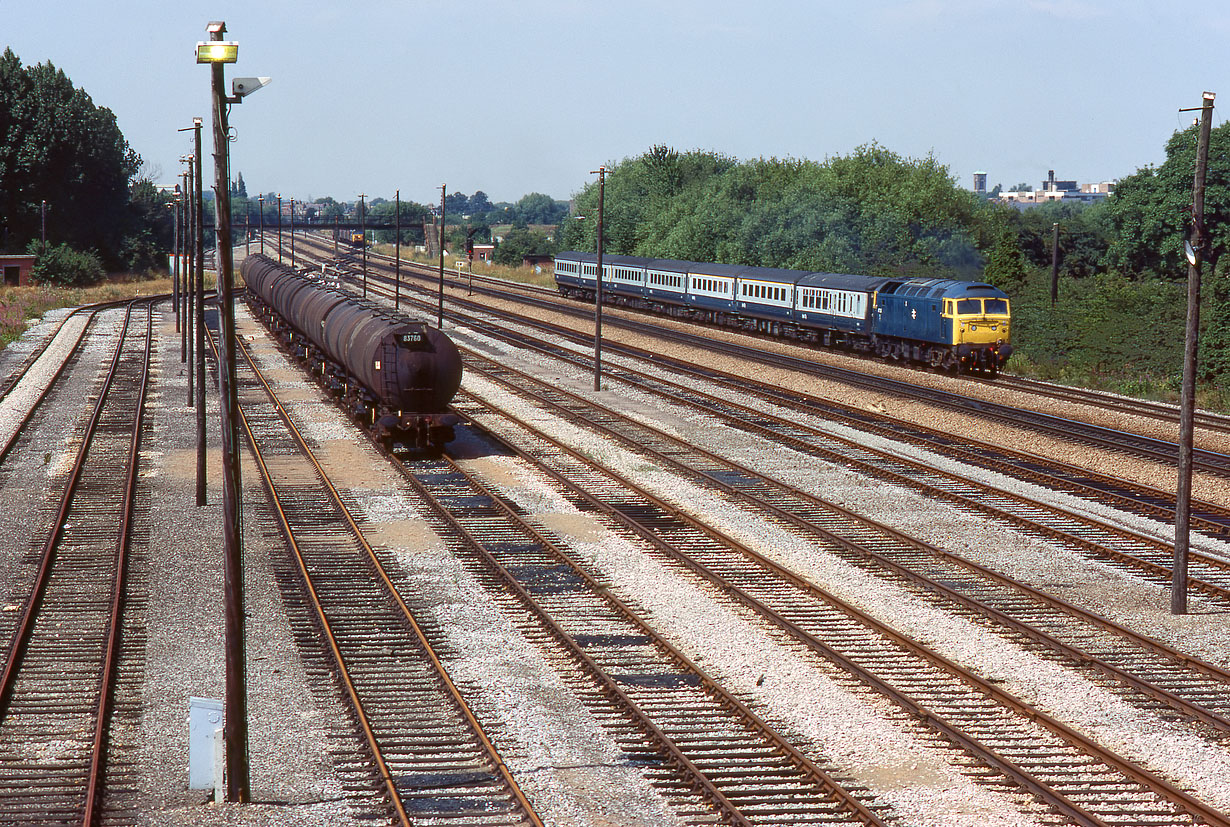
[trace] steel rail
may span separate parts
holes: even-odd
[[[8,648],[6,663],[0,677],[0,720],[4,720],[18,669],[18,664],[32,628],[34,617],[47,583],[55,556],[54,552],[63,534],[66,517],[83,470],[91,439],[99,421],[123,351],[124,334],[131,316],[132,308],[131,303],[126,312],[122,328],[106,379],[87,424],[84,438],[79,448],[59,503],[54,525],[40,552],[40,564],[30,596],[23,609]]]
[[[803,590],[816,597],[1001,704],[1045,728],[1073,746],[1213,825],[1230,826],[1229,818],[1156,775],[1106,749],[1066,725],[890,627],[726,535],[705,526],[706,533]],[[677,561],[767,619],[804,644],[869,685],[936,730],[1032,792],[1084,824],[1101,824],[1100,820],[1083,813],[1063,795],[986,748],[952,724],[935,715],[870,672],[851,661],[730,581],[705,567],[678,549],[667,552]],[[500,415],[515,422],[528,432],[562,450],[587,467],[595,467],[591,460],[535,427],[504,411]],[[637,525],[630,518],[600,500],[585,496],[592,506],[630,528]],[[652,501],[661,502],[624,477],[604,467],[600,470],[629,490]],[[518,450],[519,454],[556,479],[566,483],[565,478]],[[637,527],[632,530],[647,538],[654,535],[650,529]],[[664,503],[673,515],[679,510]],[[571,482],[569,488],[581,493]]]
[[[28,354],[25,360],[15,372],[9,376],[0,389],[0,400],[6,397],[24,377],[28,371],[42,356],[59,335],[67,321],[79,313],[90,313],[92,322],[92,317],[102,310],[109,309],[125,305],[130,299],[109,300],[109,301],[75,307],[58,322],[55,329],[37,349]]]
[[[279,526],[295,559],[306,590],[338,671],[339,678],[362,730],[377,771],[398,821],[404,827],[410,827],[412,822],[406,810],[384,759],[382,750],[372,729],[362,701],[351,677],[330,622],[325,611],[282,504],[281,498],[273,484],[272,478],[242,403],[239,403],[237,410],[255,460],[279,520]],[[206,327],[207,336],[216,361],[218,354],[214,331]]]
[[[83,827],[89,827],[93,824],[96,803],[101,791],[105,741],[107,732],[107,717],[119,653],[129,546],[131,536],[133,508],[136,498],[141,439],[153,341],[152,329],[153,305],[151,300],[146,324],[146,349],[128,459],[129,474],[126,482],[116,549],[117,565],[104,661],[105,669],[101,687],[94,739],[95,747],[91,760],[85,810],[82,821]]]
[[[883,825],[883,821],[852,795],[837,781],[782,737],[746,705],[722,688],[720,684],[655,630],[636,612],[562,550],[557,543],[545,536],[506,502],[449,457],[444,455],[443,460],[478,492],[492,501],[507,518],[529,534],[623,617],[632,623],[672,660],[686,670],[698,675],[707,693],[733,711],[798,768],[808,774],[816,784],[829,791],[829,797],[847,809],[864,825]],[[511,572],[485,548],[484,544],[445,510],[432,495],[428,487],[407,471],[407,477],[437,515],[454,529],[469,548],[482,557],[485,562],[546,627],[615,702],[628,711],[636,722],[705,793],[732,824],[753,824],[717,786],[675,743],[673,739],[651,720],[650,716],[584,649],[550,614]],[[404,462],[394,460],[405,469]]]
[[[543,827],[543,823],[451,677],[442,661],[393,582],[324,469],[243,343],[238,341],[239,351],[262,386],[282,421],[344,517],[348,527],[368,556],[383,585],[429,657],[435,671],[495,767],[498,774],[532,825]],[[348,696],[354,707],[383,783],[391,799],[399,820],[406,825],[413,823],[402,802],[356,687],[350,677],[349,671],[294,534],[246,414],[241,403],[239,413],[264,482],[279,516],[280,526],[292,550],[315,611],[324,631]],[[211,331],[210,342],[216,353],[216,345]]]
[[[788,524],[804,530],[907,579],[929,591],[1026,636],[1081,665],[1089,665],[1116,680],[1224,732],[1230,733],[1230,719],[1185,699],[1148,680],[1142,679],[978,600],[842,536],[805,517],[753,495],[703,469],[692,467],[663,452],[652,450],[655,459],[692,479],[700,477],[710,486],[751,505]],[[1110,632],[1179,666],[1225,683],[1230,692],[1230,672],[1133,631],[1121,625],[960,556],[786,484],[777,479],[674,436],[647,423],[638,421],[635,426],[652,434],[656,438],[696,453],[710,462],[760,482],[804,504],[824,510],[837,517],[868,528],[901,545],[958,566],[1100,630]],[[651,451],[644,442],[590,420],[586,425],[617,440],[634,451]],[[552,385],[551,391],[616,418],[621,414],[588,398]],[[523,389],[487,369],[473,364],[473,355],[467,369],[515,391]],[[523,382],[541,381],[503,365],[500,370],[510,372]],[[570,417],[576,414],[536,395],[537,400]],[[697,521],[684,517],[699,529],[708,531]],[[654,497],[659,507],[675,509]]]
[[[612,364],[608,375],[630,383],[648,393],[665,396],[655,385],[675,389],[671,402],[691,406],[715,416],[730,418],[721,408],[732,409],[747,416],[733,421],[739,428],[801,451],[923,493],[933,498],[947,500],[965,509],[979,512],[1040,535],[1123,563],[1169,582],[1170,568],[1164,565],[1013,512],[977,498],[944,489],[921,480],[790,435],[763,424],[761,420],[772,419],[782,425],[913,470],[959,483],[995,497],[1018,501],[1026,506],[1082,524],[1092,529],[1153,550],[1163,560],[1171,554],[1171,545],[1152,536],[1033,499],[1021,494],[1011,494],[953,472],[793,420],[787,421],[773,414],[623,365]],[[495,332],[498,337],[586,368],[587,357]],[[1230,601],[1230,588],[1195,576],[1188,579],[1190,587],[1209,596]],[[1230,572],[1230,561],[1195,550],[1189,552],[1191,562]],[[782,404],[767,394],[749,391],[776,404]],[[1087,497],[1093,500],[1098,492],[1094,488]],[[709,400],[707,405],[696,402],[694,398]],[[809,411],[814,415],[823,416],[823,412]],[[886,430],[885,437],[897,436]]]
[[[49,379],[43,386],[34,401],[22,417],[10,438],[0,449],[0,464],[4,461],[16,443],[24,428],[56,384],[69,364],[76,355],[89,329],[93,323],[93,317],[82,329],[80,334],[65,357]],[[22,375],[17,378],[12,387],[16,386],[37,360],[37,358],[23,369]],[[46,347],[39,355],[46,351]]]
[[[1166,441],[1040,412],[1017,408],[988,400],[974,399],[955,392],[920,386],[906,380],[880,376],[870,376],[859,371],[778,353],[767,353],[757,348],[732,342],[716,342],[699,334],[687,333],[642,321],[612,317],[612,324],[657,337],[745,358],[778,367],[787,366],[814,375],[833,379],[880,392],[888,391],[952,408],[970,415],[994,419],[1022,427],[1029,427],[1065,438],[1081,438],[1112,451],[1133,452],[1172,466],[1178,453],[1174,444]],[[1206,450],[1197,451],[1199,468],[1207,472],[1223,476],[1230,475],[1230,454]],[[586,311],[561,307],[558,302],[515,295],[513,299],[572,316],[586,316]],[[487,293],[508,298],[508,294],[491,288],[479,288]],[[753,336],[757,334],[732,328],[718,327],[729,332]],[[453,296],[452,301],[460,306],[475,303]],[[1138,448],[1128,450],[1122,444],[1125,440],[1138,443]],[[1073,426],[1084,429],[1087,433],[1079,437],[1072,431]],[[787,345],[802,346],[789,340],[773,339]],[[643,311],[626,307],[622,309],[644,315]],[[388,281],[388,276],[374,278]],[[1019,420],[1023,416],[1031,421]]]
[[[1049,475],[1036,469],[1040,465],[1065,467],[1054,461],[968,440],[971,449],[961,448],[937,437],[943,444],[937,446],[924,440],[914,440],[928,449],[956,455],[965,461],[1007,473],[1024,471],[1025,478],[1044,484],[1049,482],[1062,489],[1071,490],[1088,499],[1108,499],[1117,502],[1127,501],[1138,510],[1155,513],[1159,508],[1149,506],[1148,500],[1128,500],[1125,496],[1075,482],[1061,471]],[[974,499],[961,498],[960,505],[986,513],[1055,540],[1061,541],[1136,568],[1153,577],[1170,579],[1170,568],[1166,565],[1033,521]],[[1068,514],[1070,518],[1157,551],[1163,558],[1169,555],[1169,546],[1151,537],[1119,527],[1113,527],[1084,515]],[[487,334],[579,364],[584,364],[585,358],[545,344],[536,344],[525,337],[489,329]],[[860,417],[854,426],[871,430],[891,439],[901,439],[903,427],[908,431],[925,432],[929,429],[883,416],[890,423],[882,426],[872,425],[869,429],[866,416]],[[1191,588],[1215,598],[1230,600],[1230,589],[1197,576],[1190,579]],[[928,473],[955,478],[953,474],[859,444],[858,449],[891,457],[894,461],[924,469]],[[1192,563],[1230,571],[1230,562],[1198,551],[1190,553]],[[1227,525],[1196,517],[1193,521],[1211,535],[1227,534]],[[1024,467],[1010,466],[993,462],[987,457],[988,452],[1019,457]],[[1080,469],[1079,474],[1108,486],[1125,487],[1125,482]],[[518,316],[523,321],[532,325],[566,333],[579,340],[583,338],[556,326]],[[801,404],[793,400],[782,401],[770,390],[750,389],[752,393],[766,397],[778,404]],[[1167,494],[1143,486],[1133,485],[1146,498],[1164,500]],[[669,358],[651,357],[656,363],[684,370],[696,370]],[[700,375],[716,375],[736,384],[743,378],[706,368]],[[1199,506],[1208,513],[1225,515],[1230,521],[1230,511],[1208,503]],[[959,495],[932,488],[936,495],[955,501]],[[635,348],[618,346],[620,350],[637,352],[646,358],[650,355]],[[918,489],[923,483],[898,477],[911,487]],[[842,441],[841,437],[825,433],[825,438]],[[1055,512],[1055,507],[1034,503],[1047,510]],[[752,424],[749,429],[765,431],[762,427]],[[620,367],[624,372],[637,373],[632,368]],[[888,475],[893,473],[882,468],[877,473]],[[827,412],[816,409],[816,415],[825,416]],[[843,456],[840,461],[849,463],[854,461]],[[816,446],[809,446],[812,451],[824,451]],[[666,382],[655,376],[651,381]],[[701,393],[688,387],[688,393]],[[723,404],[736,405],[723,399]]]
[[[541,605],[515,576],[464,526],[449,513],[404,463],[380,446],[375,446],[402,472],[439,520],[451,527],[461,541],[487,564],[582,666],[616,704],[629,712],[639,727],[705,795],[731,824],[749,825],[753,824],[722,791],[674,742],[637,703]],[[868,825],[884,825],[883,821],[842,787],[837,781],[778,734],[744,704],[726,691],[579,566],[551,540],[543,535],[450,459],[445,456],[444,461],[481,493],[491,499],[510,521],[529,534],[558,560],[566,565],[590,586],[591,590],[632,623],[675,663],[699,676],[708,693],[750,725],[782,755],[826,792],[827,798],[846,810],[861,823]],[[289,416],[275,399],[281,418],[286,422]],[[384,577],[383,570],[373,552],[372,557]]]
[[[129,301],[113,357],[61,496],[53,528],[42,547],[38,572],[10,643],[3,672],[0,676],[0,722],[7,717],[14,688],[38,611],[44,597],[56,556],[56,552],[66,528],[66,519],[78,487],[89,450],[118,371],[134,306],[141,303],[148,304],[146,339],[138,405],[134,417],[116,549],[116,572],[112,587],[104,656],[100,664],[100,684],[81,822],[86,827],[92,827],[100,795],[108,724],[107,720],[119,651],[119,637],[126,584],[127,556],[139,463],[139,448],[152,345],[153,297]]]
[[[840,403],[807,399],[801,394],[790,394],[776,388],[749,386],[747,376],[737,376],[712,368],[699,370],[676,359],[614,342],[608,342],[605,349],[640,359],[736,384],[745,392],[782,397],[780,404],[826,409],[824,414],[841,416],[842,409],[855,427],[899,440],[906,433],[913,433],[912,440],[933,450],[960,455],[970,462],[1089,497],[1092,490],[1099,498],[1110,499],[1151,516],[1173,519],[1173,507],[1166,509],[1156,504],[1174,499],[1172,493],[1079,468],[1078,477],[1089,481],[1083,484],[1069,473],[1070,467],[1051,459],[981,442],[966,436],[961,437],[965,447],[953,444],[951,436],[882,413],[872,417],[861,411],[856,413]],[[587,337],[571,329],[521,315],[508,310],[496,311],[487,306],[453,297],[454,304],[480,312],[496,314],[583,344],[590,342]],[[1211,536],[1230,536],[1230,509],[1206,502],[1197,502],[1197,508],[1209,516],[1193,515],[1193,524]],[[521,336],[495,331],[487,331],[528,347],[535,347]],[[570,310],[529,298],[528,303],[566,313]],[[695,334],[678,334],[696,337],[700,347],[713,347]],[[638,330],[646,329],[645,323],[628,320]],[[653,328],[650,335],[665,335],[666,331]],[[1010,457],[1014,464],[993,458],[996,456]],[[491,292],[507,298],[509,293]],[[372,281],[388,279],[377,275]],[[513,300],[525,298],[512,293]],[[1044,467],[1057,469],[1049,473]]]

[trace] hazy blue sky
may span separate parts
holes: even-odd
[[[194,47],[209,20],[222,19],[241,46],[239,63],[227,68],[230,77],[271,75],[274,83],[232,109],[232,170],[242,172],[250,192],[280,190],[285,196],[354,198],[358,194],[432,201],[441,183],[467,194],[481,188],[495,202],[538,190],[565,199],[578,190],[600,164],[639,154],[656,143],[717,151],[740,158],[768,156],[822,159],[874,141],[911,158],[933,153],[967,187],[975,170],[987,170],[991,184],[1039,183],[1049,170],[1085,182],[1121,177],[1162,158],[1164,140],[1192,118],[1177,109],[1199,105],[1202,90],[1223,92],[1219,105],[1230,107],[1230,3],[1192,0],[793,0],[604,0],[517,0],[426,3],[417,0],[224,2],[0,0],[1,37],[27,65],[50,60],[116,115],[127,140],[164,184],[177,176],[190,135],[175,132],[200,114],[209,124],[208,68],[194,64]]]

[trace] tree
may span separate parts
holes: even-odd
[[[1054,201],[1040,204],[1020,212],[1013,210],[1008,217],[1018,234],[1020,247],[1030,265],[1047,269],[1051,266],[1054,223],[1060,224],[1060,273],[1065,277],[1086,278],[1102,270],[1113,232],[1109,222],[1106,202],[1090,204]]]
[[[329,222],[335,219],[341,220],[346,218],[346,211],[345,206],[339,203],[331,197],[324,197],[316,199],[313,203],[318,206],[317,211],[319,217],[322,221]],[[266,198],[266,206],[270,202]]]
[[[124,233],[130,228],[129,184],[140,168],[140,159],[125,140],[110,109],[97,107],[83,89],[75,88],[64,72],[47,63],[24,68],[10,48],[0,58],[0,222],[4,222],[0,236],[10,248],[19,249],[29,239],[39,236],[40,203],[46,199],[55,219],[48,224],[49,237],[81,249],[96,248],[105,264],[121,266]]]
[[[958,187],[947,169],[932,158],[906,159],[874,143],[822,162],[788,159],[757,159],[741,162],[713,152],[680,152],[661,146],[614,166],[608,174],[604,233],[608,252],[717,262],[865,273],[922,274],[980,278],[984,252],[998,242],[998,234],[984,230],[981,215],[989,209],[976,195]],[[564,247],[586,250],[595,249],[594,222],[565,221],[560,234]],[[576,198],[578,212],[591,217],[596,213],[597,185],[591,182]]]
[[[430,208],[412,201],[402,201],[400,212],[401,236],[402,243],[423,244],[424,240],[423,223],[431,214]],[[373,224],[386,224],[393,225],[398,214],[396,202],[383,201],[372,205],[367,212],[368,221]],[[393,243],[395,239],[395,230],[374,230],[374,238],[379,243]]]
[[[1182,246],[1190,234],[1190,217],[1198,127],[1194,126],[1174,133],[1165,146],[1166,158],[1160,167],[1146,167],[1121,180],[1108,200],[1108,208],[1112,239],[1108,252],[1108,263],[1130,278],[1152,277],[1182,280],[1188,271]],[[1211,129],[1204,212],[1205,223],[1211,234],[1211,248],[1207,264],[1212,273],[1230,240],[1230,122]]]
[[[106,272],[98,256],[91,252],[76,251],[66,244],[48,245],[45,252],[40,255],[30,275],[36,282],[64,286],[87,286],[101,281],[105,277]],[[41,245],[41,241],[31,240],[28,252],[37,254]]]
[[[488,197],[482,190],[477,191],[469,198],[468,209],[472,217],[476,217],[492,210],[493,206]]]
[[[515,228],[506,234],[493,253],[493,259],[497,264],[514,265],[520,264],[523,258],[528,255],[553,255],[557,250],[556,245],[541,232]]]

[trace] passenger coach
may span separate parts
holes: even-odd
[[[963,371],[997,373],[1012,352],[1009,336],[1010,318],[1008,296],[990,284],[939,279],[903,279],[610,255],[603,255],[603,287],[605,301],[669,315],[820,344],[875,353],[879,356]],[[555,258],[555,281],[564,296],[592,301],[596,291],[597,264],[595,253],[565,252]]]

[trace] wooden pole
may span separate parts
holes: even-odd
[[[1188,280],[1188,303],[1184,355],[1184,369],[1180,405],[1179,463],[1177,487],[1174,556],[1172,575],[1171,613],[1187,614],[1188,565],[1194,432],[1195,378],[1197,363],[1201,283],[1201,264],[1207,250],[1208,236],[1204,224],[1204,198],[1214,93],[1204,92],[1193,189],[1192,225]]]

